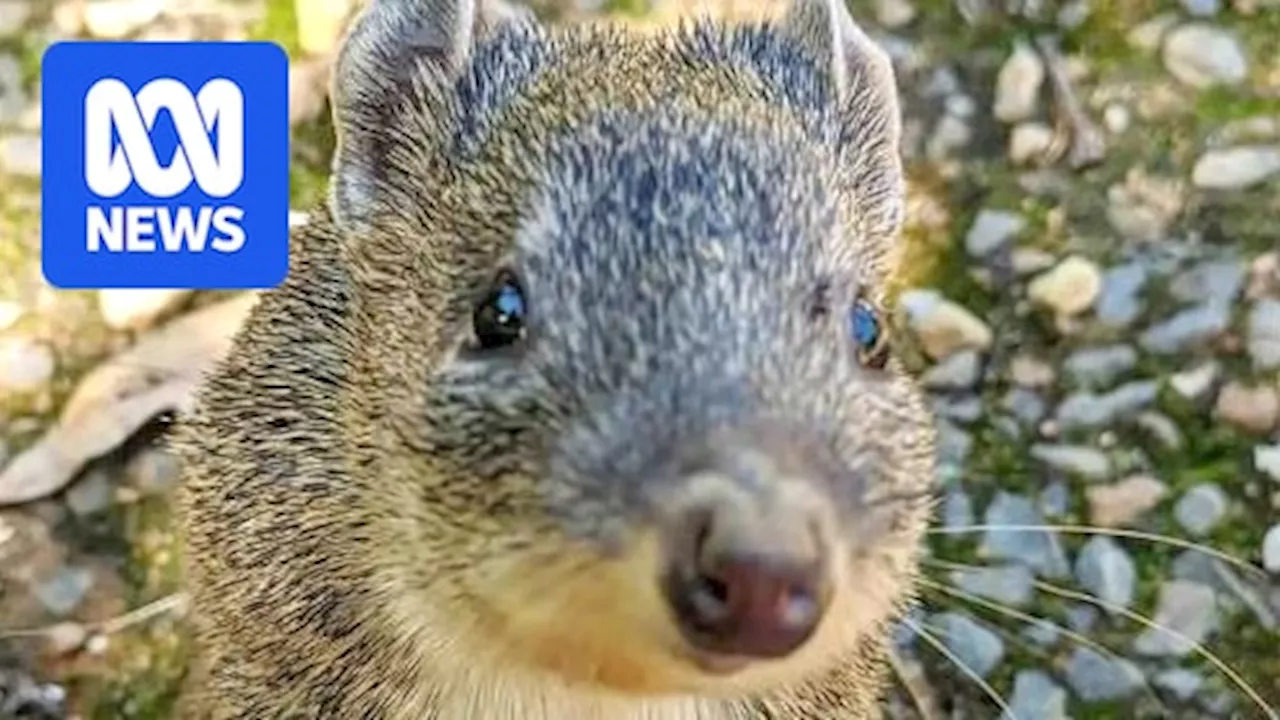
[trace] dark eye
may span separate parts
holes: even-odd
[[[849,318],[849,332],[856,345],[860,359],[866,365],[877,368],[883,366],[887,358],[887,346],[884,329],[877,310],[873,305],[865,300],[859,299],[851,308]]]
[[[480,349],[489,350],[509,345],[521,339],[525,332],[526,304],[523,290],[515,276],[508,272],[503,272],[496,277],[490,288],[473,313],[473,328],[476,341]]]

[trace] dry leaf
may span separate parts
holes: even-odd
[[[0,475],[0,505],[18,504],[46,497],[68,485],[88,462],[119,447],[153,419],[168,411],[181,411],[187,407],[204,373],[228,350],[232,338],[256,300],[256,293],[247,293],[184,316],[143,337],[137,344],[102,364],[84,378],[63,409],[60,419],[38,442],[16,457]]]

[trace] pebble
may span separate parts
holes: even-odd
[[[1171,693],[1179,700],[1185,702],[1193,698],[1204,684],[1204,678],[1196,672],[1183,668],[1171,668],[1171,669],[1159,672],[1153,678],[1154,685]]]
[[[875,4],[875,14],[877,22],[887,28],[894,29],[903,27],[911,23],[917,15],[917,8],[908,0],[878,0]]]
[[[0,0],[0,38],[8,38],[18,35],[31,17],[32,3],[27,0]]]
[[[1197,17],[1210,17],[1217,14],[1221,8],[1220,0],[1181,0],[1181,4],[1188,14]]]
[[[1247,341],[1246,348],[1256,370],[1269,370],[1280,368],[1280,300],[1264,298],[1254,303],[1248,317],[1247,326]]]
[[[932,623],[945,647],[956,656],[958,661],[979,677],[986,677],[996,668],[1005,655],[1005,645],[997,634],[975,620],[963,614],[951,612],[944,612],[933,616]]]
[[[973,438],[966,432],[944,418],[939,418],[937,423],[938,439],[938,457],[941,462],[957,464],[963,464],[968,457],[973,447]]]
[[[1155,176],[1136,165],[1126,173],[1123,182],[1113,183],[1107,190],[1107,219],[1115,230],[1125,237],[1143,243],[1154,243],[1165,237],[1170,226],[1185,207],[1185,182],[1179,177]]]
[[[1067,661],[1065,667],[1066,680],[1079,698],[1087,702],[1095,702],[1122,699],[1132,695],[1144,687],[1144,677],[1140,669],[1129,660],[1107,657],[1088,647],[1077,647]]]
[[[83,23],[91,35],[103,39],[123,39],[136,32],[157,19],[165,9],[165,0],[94,0],[83,5]]]
[[[1203,536],[1212,530],[1226,515],[1228,507],[1228,499],[1225,493],[1218,485],[1211,483],[1202,483],[1193,487],[1184,494],[1174,506],[1174,515],[1179,524],[1190,534],[1198,537]]]
[[[1270,432],[1280,420],[1280,392],[1269,386],[1251,386],[1238,381],[1232,381],[1221,387],[1215,407],[1215,414],[1222,420],[1242,430],[1257,434],[1265,434]]]
[[[1081,256],[1071,256],[1050,270],[1036,277],[1028,286],[1028,298],[1062,316],[1071,316],[1079,314],[1091,308],[1100,294],[1103,280],[1101,271],[1095,263]]]
[[[1179,637],[1154,627],[1148,628],[1133,641],[1133,648],[1136,653],[1146,656],[1185,656],[1193,650],[1193,643],[1202,643],[1217,628],[1218,622],[1216,593],[1207,585],[1186,580],[1172,580],[1162,584],[1153,622],[1183,637]]]
[[[65,500],[68,506],[75,514],[82,517],[95,514],[110,507],[113,497],[113,485],[112,480],[106,472],[93,468],[66,490]]]
[[[55,360],[52,351],[45,345],[27,338],[14,337],[0,341],[0,391],[24,393],[33,391],[43,386],[52,378],[55,368]]]
[[[984,409],[980,398],[974,394],[965,397],[956,399],[948,398],[936,398],[933,403],[935,414],[966,424],[972,424],[982,417]]]
[[[1155,411],[1145,411],[1140,413],[1133,419],[1136,426],[1147,433],[1167,449],[1173,451],[1180,451],[1185,446],[1185,439],[1177,423],[1166,415]]]
[[[1013,388],[1001,399],[1001,407],[1011,413],[1027,426],[1033,426],[1043,418],[1047,410],[1046,402],[1040,395],[1024,388]]]
[[[1078,553],[1075,566],[1075,573],[1083,588],[1097,596],[1101,600],[1114,606],[1127,609],[1132,605],[1137,585],[1136,567],[1128,552],[1110,537],[1096,536],[1089,540]]]
[[[118,330],[141,330],[150,326],[163,315],[172,310],[193,293],[190,289],[107,289],[97,292],[99,312],[108,326]]]
[[[1163,41],[1163,59],[1166,69],[1179,81],[1196,88],[1204,88],[1219,84],[1238,84],[1246,79],[1248,71],[1248,61],[1238,39],[1231,33],[1221,28],[1202,22],[1190,22],[1168,32]]]
[[[965,243],[967,252],[973,257],[978,258],[986,256],[1005,245],[1026,227],[1026,221],[1022,216],[1012,212],[1000,210],[983,209],[976,216],[966,236]]]
[[[991,328],[983,321],[966,308],[948,299],[935,290],[920,289],[904,292],[899,302],[907,312],[909,321],[925,352],[936,360],[943,360],[958,350],[970,349],[982,351],[989,349],[994,339]]]
[[[971,390],[979,381],[982,369],[981,357],[977,352],[970,350],[962,350],[952,354],[940,363],[929,369],[922,377],[922,382],[925,387],[934,390]]]
[[[1000,491],[985,511],[984,523],[990,527],[985,531],[981,551],[985,556],[997,559],[1012,560],[1027,566],[1043,577],[1057,579],[1068,577],[1071,569],[1057,534],[1041,530],[1007,529],[1011,527],[1044,526],[1044,519],[1033,503],[1025,497]]]
[[[1039,54],[1025,42],[1019,41],[1015,45],[1010,55],[997,74],[992,112],[996,119],[1006,123],[1011,123],[1029,119],[1035,114],[1041,89],[1046,75],[1044,64]]]
[[[1057,408],[1055,419],[1061,429],[1092,428],[1107,426],[1119,420],[1128,418],[1154,402],[1158,396],[1159,386],[1158,381],[1136,381],[1121,386],[1106,394],[1098,394],[1086,391],[1073,394],[1065,399]]]
[[[1280,145],[1249,145],[1209,150],[1197,160],[1192,170],[1192,183],[1198,188],[1211,190],[1239,190],[1257,185],[1280,173]]]
[[[1040,498],[1040,508],[1047,516],[1060,518],[1066,516],[1071,508],[1071,497],[1065,484],[1061,482],[1054,482],[1042,491]]]
[[[80,604],[93,584],[93,575],[86,569],[70,567],[62,567],[50,579],[35,586],[34,594],[41,603],[52,615],[60,617],[68,614]]]
[[[1206,342],[1218,336],[1228,328],[1230,321],[1230,307],[1217,303],[1208,303],[1182,311],[1142,332],[1139,337],[1139,345],[1145,350],[1153,354],[1168,355],[1181,353],[1195,345]]]
[[[1187,303],[1202,302],[1226,305],[1233,303],[1243,288],[1246,279],[1247,271],[1245,264],[1235,259],[1205,261],[1178,275],[1169,286],[1169,293],[1177,299]]]
[[[1132,114],[1130,110],[1123,105],[1112,103],[1104,107],[1103,116],[1103,122],[1108,131],[1115,135],[1119,135],[1125,132],[1132,125]]]
[[[1143,264],[1133,263],[1110,268],[1103,274],[1102,287],[1094,308],[1095,317],[1103,324],[1115,328],[1126,328],[1141,314],[1142,304],[1139,296],[1148,281],[1148,270]]]
[[[1280,522],[1270,528],[1264,537],[1261,554],[1262,554],[1263,567],[1268,571],[1272,573],[1280,574]]]
[[[1083,445],[1049,444],[1036,444],[1031,447],[1030,454],[1033,458],[1059,471],[1091,480],[1105,480],[1111,476],[1112,466],[1107,456],[1095,448]]]
[[[1267,475],[1276,482],[1280,482],[1280,444],[1274,445],[1261,445],[1255,446],[1253,453],[1254,466],[1259,471]]]
[[[1068,696],[1066,690],[1056,683],[1046,673],[1036,670],[1022,670],[1017,673],[1014,679],[1014,688],[1009,703],[1009,711],[1002,716],[1000,720],[1068,720],[1067,708]]]
[[[1053,128],[1044,122],[1036,121],[1020,122],[1011,130],[1008,143],[1008,155],[1011,162],[1020,165],[1026,165],[1044,156],[1052,144],[1054,136]]]
[[[1035,248],[1019,247],[1013,249],[1010,254],[1011,264],[1016,274],[1021,277],[1037,274],[1052,267],[1057,261],[1055,256],[1045,251]]]
[[[129,461],[125,469],[126,478],[137,489],[145,493],[160,493],[174,486],[180,477],[180,466],[176,457],[172,452],[160,449],[149,449],[141,452]]]
[[[1084,492],[1090,508],[1090,520],[1093,524],[1104,527],[1120,527],[1134,524],[1141,516],[1156,506],[1167,496],[1169,491],[1166,484],[1153,477],[1145,475],[1132,475],[1110,485],[1097,485],[1086,487]]]
[[[27,133],[0,136],[0,169],[14,176],[32,178],[39,178],[41,174],[42,163],[41,150],[41,140],[39,135]]]
[[[956,570],[951,573],[952,583],[963,591],[1017,608],[1027,606],[1033,595],[1035,578],[1029,569],[1021,565],[1012,564],[1008,565]]]
[[[1167,35],[1169,30],[1175,26],[1179,20],[1178,16],[1172,13],[1163,13],[1156,16],[1135,26],[1128,34],[1126,38],[1129,43],[1140,50],[1153,51],[1159,48]]]
[[[970,527],[974,524],[974,514],[972,501],[966,493],[961,490],[954,489],[947,492],[943,503],[942,516],[945,527],[954,529]]]
[[[1056,378],[1056,373],[1052,364],[1030,355],[1020,353],[1012,358],[1010,365],[1010,374],[1015,384],[1025,388],[1044,388],[1052,385]]]
[[[1170,384],[1177,393],[1188,400],[1199,400],[1206,396],[1216,382],[1221,372],[1221,365],[1216,361],[1208,361],[1190,370],[1173,374],[1170,378]]]
[[[962,149],[969,144],[973,136],[973,128],[962,118],[952,114],[944,114],[939,120],[933,134],[927,142],[925,151],[928,158],[936,162],[946,159],[956,151]]]
[[[1097,388],[1110,386],[1117,378],[1135,367],[1138,360],[1138,353],[1133,347],[1123,344],[1081,349],[1071,354],[1064,363],[1064,369],[1073,382],[1079,386]]]
[[[1037,618],[1022,630],[1022,635],[1033,642],[1043,647],[1049,647],[1055,644],[1061,635],[1062,627],[1053,622],[1041,618]]]

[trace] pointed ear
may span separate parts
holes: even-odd
[[[466,65],[477,42],[509,23],[534,22],[531,11],[503,0],[369,0],[348,31],[335,60],[331,92],[334,124],[337,138],[330,183],[329,200],[331,214],[340,229],[357,232],[366,226],[376,205],[378,184],[395,130],[396,105],[415,92],[416,83],[425,83],[427,93],[443,93]]]
[[[860,229],[869,237],[878,239],[881,251],[887,251],[894,245],[902,223],[905,190],[900,151],[902,121],[895,74],[889,55],[858,26],[842,0],[793,0],[782,22],[784,31],[801,42],[827,67],[836,97],[841,126],[841,142],[845,168],[849,169]]]

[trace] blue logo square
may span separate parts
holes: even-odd
[[[238,289],[274,287],[283,281],[289,268],[289,77],[287,53],[270,42],[107,42],[67,41],[50,45],[42,60],[42,267],[47,282],[63,289],[141,288]]]

